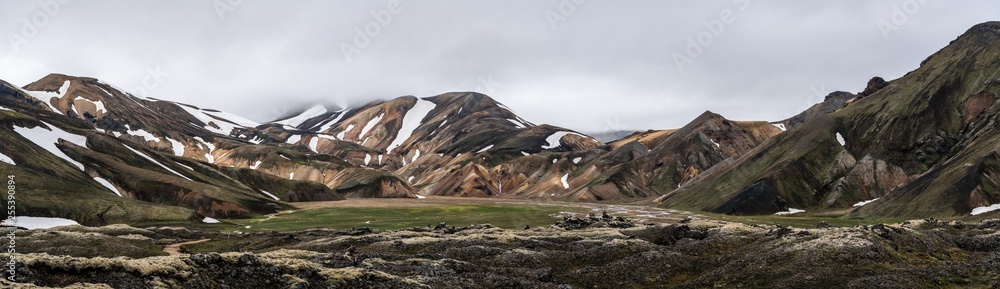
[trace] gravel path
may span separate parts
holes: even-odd
[[[163,251],[167,253],[171,256],[176,256],[180,255],[180,248],[185,245],[190,245],[205,242],[212,240],[213,239],[203,239],[199,240],[191,241],[186,242],[171,244],[164,247]]]

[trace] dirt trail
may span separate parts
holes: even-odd
[[[171,244],[164,247],[163,251],[167,253],[171,256],[176,256],[181,254],[180,252],[180,248],[185,245],[197,244],[199,243],[206,242],[211,240],[213,239],[200,239],[202,240],[191,241],[179,243]]]

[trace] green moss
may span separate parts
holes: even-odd
[[[358,207],[344,208],[329,208],[297,211],[289,214],[285,214],[269,219],[239,220],[226,220],[238,225],[232,229],[246,230],[243,226],[250,225],[253,230],[270,230],[289,231],[313,228],[345,229],[367,227],[383,230],[387,230],[435,225],[445,221],[448,225],[459,226],[488,223],[501,228],[519,229],[526,225],[533,227],[550,225],[559,220],[557,216],[562,212],[575,211],[583,211],[579,208],[550,206],[529,206],[495,205],[478,206],[462,205],[448,205],[446,206],[418,207],[395,207],[373,208]]]

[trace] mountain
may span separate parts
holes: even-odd
[[[346,197],[418,197],[417,193],[452,196],[458,186],[491,196],[547,187],[545,179],[534,178],[502,186],[497,164],[536,153],[550,154],[592,149],[604,144],[572,130],[528,122],[488,96],[474,93],[451,93],[420,99],[410,96],[374,102],[355,108],[314,106],[271,122],[259,123],[222,111],[158,99],[136,97],[98,79],[51,74],[22,88],[4,82],[0,92],[6,144],[0,148],[0,167],[10,167],[32,193],[22,199],[17,208],[27,215],[70,218],[84,224],[172,222],[205,218],[244,218],[292,207],[286,202],[340,200]],[[460,166],[481,167],[486,184],[469,187],[464,174],[451,173]],[[537,169],[524,167],[516,169],[522,176]],[[558,184],[559,175],[547,182]]]
[[[588,136],[563,128],[547,125],[536,125],[514,114],[509,108],[485,95],[474,93],[448,93],[426,98],[407,96],[385,101],[375,101],[360,107],[330,111],[315,107],[295,116],[263,125],[267,134],[282,138],[285,142],[306,147],[318,153],[334,155],[354,164],[392,172],[416,187],[420,194],[454,196],[529,196],[538,191],[558,188],[562,174],[554,173],[569,170],[551,170],[548,161],[571,152],[591,150],[604,144]],[[520,158],[527,158],[540,153],[539,161],[523,162]],[[547,175],[539,178],[526,178],[539,173]]]
[[[693,184],[674,190],[661,199],[663,206],[694,209],[731,214],[768,214],[792,209],[821,210],[836,208],[853,209],[849,216],[886,218],[951,217],[968,216],[975,209],[1000,203],[1000,196],[997,160],[1000,133],[996,128],[1000,108],[995,104],[1000,88],[1000,50],[996,45],[1000,39],[1000,22],[989,22],[975,26],[921,63],[920,67],[898,79],[886,83],[874,78],[862,93],[831,114],[808,117],[725,167]],[[994,211],[980,216],[996,216],[1000,212]]]
[[[0,147],[0,164],[21,184],[17,207],[18,214],[69,218],[88,225],[124,222],[136,224],[198,220],[203,217],[224,218],[244,218],[291,208],[287,201],[319,201],[342,200],[345,196],[378,196],[391,191],[386,182],[402,182],[390,174],[349,164],[340,159],[299,151],[294,148],[259,144],[264,140],[244,137],[241,132],[252,129],[254,123],[231,114],[167,101],[137,98],[97,79],[53,74],[20,89],[4,81],[0,87],[0,135],[5,141]],[[274,172],[288,170],[285,176],[295,173],[331,175],[341,181],[331,184],[290,178]],[[415,197],[410,186],[402,186],[400,196]]]
[[[547,200],[653,202],[665,207],[730,214],[769,214],[808,211],[852,217],[883,218],[997,216],[1000,199],[998,108],[1000,57],[997,46],[1000,23],[991,22],[977,25],[898,80],[871,79],[860,93],[835,92],[803,112],[782,121],[735,121],[707,111],[682,127],[631,133],[606,143],[586,134],[557,126],[531,123],[489,96],[471,92],[456,92],[427,97],[403,96],[350,107],[315,104],[268,122],[259,123],[230,113],[167,100],[136,97],[98,79],[52,74],[21,88],[5,82],[0,83],[0,168],[8,168],[26,191],[19,199],[18,214],[69,218],[84,224],[180,222],[211,218],[245,218],[295,207],[290,202],[341,200],[345,198],[419,198],[426,196],[490,197]]]
[[[781,132],[778,128],[766,122],[729,121],[720,115],[707,111],[682,128],[676,130],[654,131],[634,134],[612,144],[613,150],[599,158],[589,172],[593,178],[587,185],[589,193],[598,200],[628,197],[654,197],[679,187],[719,164],[727,162],[742,155],[765,140]]]

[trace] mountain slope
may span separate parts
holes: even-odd
[[[219,128],[233,127],[228,133],[238,134],[249,121],[214,110],[199,109],[171,102],[136,98],[95,79],[52,74],[22,89],[4,82],[0,86],[0,136],[6,141],[0,147],[1,165],[22,181],[26,191],[19,200],[18,214],[70,218],[85,224],[172,222],[195,220],[202,216],[217,218],[243,218],[290,208],[284,201],[318,201],[343,200],[342,196],[329,186],[308,180],[283,179],[258,168],[266,155],[278,159],[267,162],[270,166],[302,171],[306,176],[317,169],[323,174],[337,175],[341,180],[379,173],[369,169],[358,170],[339,159],[299,153],[293,149],[258,145],[241,138],[228,136]],[[382,183],[353,182],[353,191],[374,188],[384,192]],[[412,188],[404,185],[396,196],[413,197]],[[204,113],[199,117],[192,116],[191,111]]]
[[[919,68],[875,91],[856,99],[835,113],[810,120],[773,138],[727,167],[689,187],[676,190],[663,199],[664,205],[733,214],[767,214],[794,208],[804,209],[847,208],[858,202],[881,198],[858,209],[851,215],[871,217],[949,217],[967,215],[975,206],[998,203],[992,155],[996,153],[994,134],[996,117],[995,97],[999,91],[1000,52],[996,45],[1000,23],[992,22],[978,25],[923,62]]]
[[[311,109],[296,116],[298,124],[289,125],[282,120],[263,125],[265,133],[285,138],[285,142],[306,147],[314,151],[339,157],[352,164],[391,171],[408,183],[421,187],[420,193],[428,195],[463,196],[477,196],[540,197],[534,193],[543,189],[542,183],[556,183],[565,173],[529,180],[506,180],[502,175],[535,175],[547,170],[548,166],[521,166],[518,159],[536,154],[546,155],[588,150],[600,147],[602,143],[588,136],[563,128],[546,125],[536,125],[522,119],[505,106],[485,95],[474,93],[447,93],[438,96],[423,98],[407,96],[385,101],[375,101],[360,107],[324,112],[320,109]]]
[[[593,195],[595,199],[604,199],[618,195],[633,197],[653,197],[672,190],[694,179],[699,175],[719,164],[742,155],[765,140],[780,133],[779,129],[766,122],[750,122],[732,121],[712,112],[706,112],[678,130],[655,132],[648,132],[648,138],[639,133],[633,137],[628,137],[612,145],[614,149],[593,162],[594,168],[590,171],[594,176],[580,193]]]

